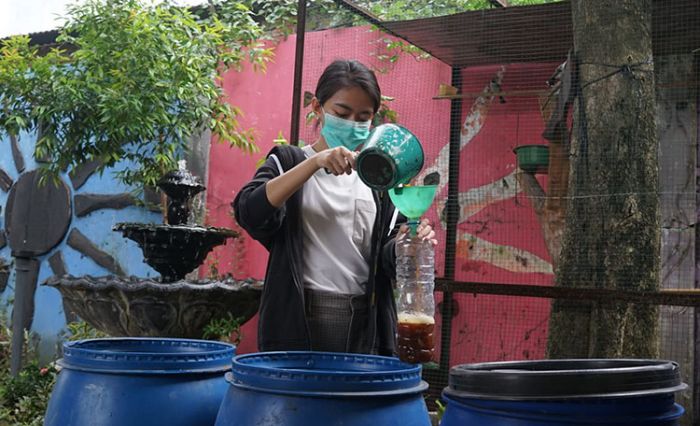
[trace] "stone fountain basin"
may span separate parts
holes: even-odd
[[[202,264],[210,251],[215,247],[225,243],[227,239],[237,237],[238,233],[232,230],[223,228],[182,225],[164,225],[133,223],[119,223],[112,227],[114,231],[121,232],[124,236],[136,242],[142,250],[145,262],[159,272],[164,282],[175,282],[184,278],[186,274],[194,270]]]
[[[51,279],[45,284],[61,291],[65,307],[72,311],[91,326],[112,336],[172,337],[193,338],[202,338],[203,330],[212,319],[227,318],[229,313],[235,318],[240,318],[242,324],[254,316],[257,311],[262,290],[262,282],[251,280],[232,280],[195,282],[183,280],[172,283],[163,283],[153,280],[134,277],[79,277],[66,276]]]

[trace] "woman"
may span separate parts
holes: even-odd
[[[354,171],[356,149],[367,139],[372,119],[379,109],[381,97],[375,74],[358,61],[338,60],[329,65],[320,77],[311,106],[320,119],[321,133],[315,143],[303,147],[279,146],[272,150],[251,181],[240,190],[233,203],[237,221],[253,238],[261,242],[270,252],[259,314],[258,346],[260,350],[307,350],[366,353],[395,354],[396,311],[391,281],[395,273],[394,243],[397,234],[396,223],[406,219],[397,214],[387,195],[374,192],[362,182]],[[433,239],[434,233],[426,222],[419,229],[419,236]]]

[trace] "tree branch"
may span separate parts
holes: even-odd
[[[530,200],[533,207],[541,222],[544,218],[540,217],[543,213],[544,209],[546,194],[544,190],[535,177],[534,174],[521,171],[516,173],[516,177],[526,195]]]

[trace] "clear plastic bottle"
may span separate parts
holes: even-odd
[[[397,347],[399,358],[403,361],[411,363],[425,363],[433,360],[434,352],[434,314],[435,306],[433,293],[434,289],[434,246],[429,240],[424,241],[407,234],[396,242],[396,274],[398,295],[397,302],[398,324],[398,334]]]

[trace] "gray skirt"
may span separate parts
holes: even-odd
[[[311,341],[311,350],[317,351],[363,353],[370,353],[372,345],[369,341],[368,330],[369,306],[366,295],[346,295],[306,289],[305,294],[305,301],[306,315]]]

